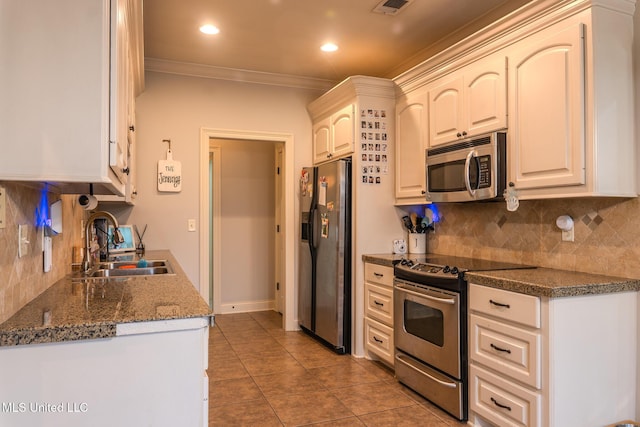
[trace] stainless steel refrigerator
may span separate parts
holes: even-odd
[[[303,168],[300,179],[300,190],[301,209],[299,255],[299,300],[298,310],[300,326],[306,332],[316,337],[339,353],[350,353],[351,349],[351,159],[342,159],[315,167]]]

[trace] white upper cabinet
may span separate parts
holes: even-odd
[[[129,157],[128,127],[131,92],[138,94],[142,89],[142,4],[141,0],[32,0],[25,2],[4,2],[0,19],[0,50],[3,56],[0,71],[0,134],[7,149],[0,159],[0,180],[48,182],[62,192],[87,192],[89,183],[93,184],[96,194],[124,194],[128,177],[127,172]]]
[[[507,53],[509,57],[509,180],[514,183],[522,199],[586,196],[636,196],[633,88],[631,47],[633,28],[631,12],[608,7],[594,6],[534,33],[510,47]]]
[[[425,203],[425,188],[426,182],[425,169],[426,159],[425,155],[427,134],[428,93],[425,89],[412,92],[399,98],[396,104],[396,147],[395,190],[396,204],[420,204]]]
[[[506,69],[505,58],[500,55],[495,55],[477,61],[435,81],[429,89],[429,147],[477,135],[506,127]]]
[[[314,164],[318,164],[330,160],[339,158],[353,153],[355,141],[354,136],[355,129],[354,114],[354,104],[349,104],[327,117],[319,121],[313,125],[313,142]]]
[[[580,185],[585,183],[585,120],[584,111],[585,99],[584,24],[578,23],[565,28],[563,24],[560,29],[552,28],[524,42],[510,54],[511,107],[512,115],[510,124],[511,150],[510,162],[512,180],[518,189]]]

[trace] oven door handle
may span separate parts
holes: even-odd
[[[456,302],[456,300],[452,298],[450,299],[439,298],[435,297],[425,294],[409,290],[401,286],[396,285],[396,288],[403,292],[405,292],[408,294],[418,297],[428,299],[432,301],[441,303],[445,304],[454,305]]]
[[[407,366],[427,377],[433,381],[445,387],[452,388],[456,388],[458,384],[443,381],[438,379],[434,377],[428,373],[420,369],[412,364],[407,360],[403,360],[403,356],[399,354],[396,354],[396,358]]]

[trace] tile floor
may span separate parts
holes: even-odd
[[[209,352],[209,426],[303,426],[307,425],[338,426],[406,426],[445,427],[466,425],[449,416],[395,380],[392,371],[378,362],[336,354],[301,332],[285,332],[281,327],[281,315],[273,311],[218,315],[210,331]]]

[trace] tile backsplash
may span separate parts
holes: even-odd
[[[6,194],[6,216],[5,227],[0,229],[0,324],[7,319],[38,295],[71,271],[71,265],[73,246],[82,246],[82,237],[81,222],[86,212],[76,204],[76,195],[60,195],[49,192],[43,192],[35,186],[25,185],[9,182],[0,182]],[[43,270],[43,261],[41,228],[35,226],[38,209],[45,197],[47,206],[60,199],[62,203],[63,232],[52,237],[52,269],[45,274]],[[28,255],[18,258],[18,225],[28,225]]]
[[[636,198],[631,199],[609,198],[577,198],[521,201],[519,209],[514,212],[507,211],[504,203],[436,204],[442,220],[436,224],[435,233],[429,233],[428,251],[441,254],[515,262],[545,267],[632,278],[640,278],[640,227],[635,222],[640,216],[640,200]],[[556,227],[556,218],[561,215],[570,215],[575,223],[575,242],[564,242],[561,238],[561,230]]]

